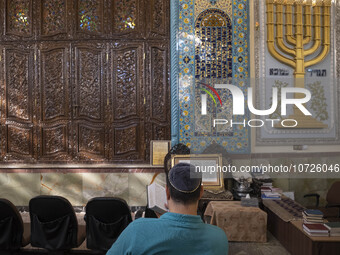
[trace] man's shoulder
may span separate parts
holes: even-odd
[[[136,228],[143,227],[147,225],[153,225],[158,223],[159,221],[159,219],[155,218],[140,218],[138,219],[137,219],[130,223],[129,226],[132,227]]]
[[[214,225],[208,224],[204,224],[204,228],[205,228],[208,235],[212,238],[216,238],[227,239],[225,232],[219,227],[218,227]]]

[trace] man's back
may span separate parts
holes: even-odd
[[[131,223],[108,252],[107,255],[135,255],[152,254],[199,255],[224,255],[228,254],[228,243],[227,238],[223,230],[215,226],[203,223],[199,216],[171,213],[166,213],[158,219],[139,219]]]

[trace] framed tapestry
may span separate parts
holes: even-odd
[[[235,123],[243,123],[248,117],[248,111],[242,116],[233,115],[232,108],[232,93],[224,87],[228,84],[232,84],[245,94],[248,85],[249,69],[249,0],[173,0],[171,4],[171,99],[172,103],[171,110],[172,119],[171,124],[172,144],[182,143],[190,147],[192,153],[201,153],[207,147],[213,143],[221,145],[231,153],[248,153],[250,149],[250,131],[245,125],[235,125]],[[215,122],[222,119],[224,124]]]
[[[307,144],[340,144],[339,108],[340,109],[338,78],[340,64],[335,60],[339,58],[339,26],[335,26],[340,21],[340,1],[322,0],[311,0],[301,1],[293,0],[281,1],[267,0],[267,1],[254,1],[254,15],[256,26],[254,34],[255,38],[254,50],[255,58],[255,76],[256,101],[257,109],[268,109],[273,108],[276,101],[276,110],[260,118],[266,121],[265,127],[256,130],[256,145],[284,145]],[[301,100],[301,105],[286,104],[288,100]],[[298,93],[287,93],[294,90]],[[287,124],[282,124],[285,120]]]

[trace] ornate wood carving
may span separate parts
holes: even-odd
[[[54,49],[42,51],[41,56],[41,87],[40,87],[42,99],[41,111],[42,115],[41,118],[43,121],[52,120],[59,117],[67,117],[69,114],[68,104],[69,106],[68,97],[68,83],[66,71],[66,48],[56,48]]]
[[[147,2],[148,7],[148,11],[149,15],[147,15],[148,23],[147,21],[148,29],[148,33],[149,37],[162,37],[167,36],[169,27],[169,19],[170,1],[166,0],[149,0],[148,4]]]
[[[7,126],[6,134],[7,140],[6,160],[17,159],[22,159],[25,157],[29,156],[33,156],[33,131],[32,127],[28,127],[20,126],[14,124],[5,125]]]
[[[33,29],[32,6],[32,0],[5,0],[5,21],[6,19],[5,28],[5,34],[10,36],[11,35],[15,36],[24,37],[28,37],[32,36]],[[18,38],[14,37],[12,38]]]
[[[70,8],[66,0],[40,0],[39,2],[41,11],[41,15],[39,20],[40,28],[40,33],[42,37],[49,37],[62,38],[67,32],[69,23],[68,20],[68,12]]]
[[[169,0],[73,0],[0,0],[0,124],[0,162],[46,162],[124,162],[145,163],[149,161],[149,144],[152,139],[169,139],[170,128],[169,109],[169,30]]]
[[[114,96],[113,95],[114,101],[113,105],[114,113],[114,118],[117,120],[134,116],[140,116],[137,112],[141,110],[137,108],[139,108],[140,98],[140,93],[142,89],[142,80],[140,76],[142,52],[141,53],[142,48],[137,46],[132,45],[131,47],[117,50],[114,52],[113,77],[114,82],[113,86]]]
[[[77,0],[77,4],[76,8],[77,16],[76,31],[81,34],[81,36],[89,37],[103,35],[104,31],[104,0]]]
[[[104,158],[105,156],[105,131],[104,127],[95,127],[83,124],[79,124],[78,129],[78,138],[79,136],[78,150],[80,159],[86,159],[91,160],[91,158],[95,155],[100,156]]]
[[[78,158],[81,160],[92,159],[89,155],[102,157],[104,159],[106,155],[105,151],[107,138],[105,140],[106,132],[106,126],[105,128],[106,116],[105,105],[107,102],[106,86],[104,80],[104,72],[105,68],[104,63],[105,49],[105,45],[99,44],[79,44],[74,48],[75,54],[74,60],[76,61],[74,67],[75,71],[74,98],[74,122],[77,123],[77,131],[76,135],[77,147],[76,153]]]
[[[64,44],[46,43],[41,45],[40,44],[39,55],[39,71],[39,93],[40,97],[37,101],[37,107],[39,111],[39,120],[38,124],[39,128],[38,137],[40,141],[39,154],[41,159],[48,160],[48,158],[62,160],[71,160],[71,153],[69,149],[70,139],[70,134],[71,108],[70,104],[71,98],[71,90],[69,84],[69,71],[68,64],[70,61],[69,44]]]
[[[133,126],[121,128],[116,128],[114,134],[115,132],[115,155],[128,154],[126,153],[138,152],[137,140],[138,141],[139,141],[137,125],[133,125]]]
[[[84,47],[80,46],[75,48],[76,72],[76,101],[77,105],[73,106],[76,108],[75,114],[76,118],[85,118],[96,121],[103,121],[104,117],[103,110],[105,101],[103,97],[103,91],[104,87],[102,75],[103,65],[104,52],[100,50],[94,49],[90,47]]]
[[[167,116],[168,90],[168,83],[167,79],[168,75],[167,64],[167,53],[166,49],[162,49],[157,47],[151,47],[151,75],[150,79],[151,91],[152,110],[151,117],[162,121],[166,120]]]
[[[68,128],[67,125],[66,125],[60,124],[62,125],[58,125],[51,127],[42,127],[41,131],[42,137],[42,156],[44,156],[61,157],[57,154],[64,153],[62,154],[67,153],[68,149],[67,147],[68,135],[68,131],[67,133]]]
[[[33,64],[32,59],[32,52],[25,50],[9,49],[5,49],[5,56],[6,60],[5,64],[6,90],[6,115],[7,119],[14,119],[20,121],[31,122],[33,117],[31,104],[32,102],[32,72],[31,65]]]
[[[131,36],[136,37],[143,37],[143,26],[145,25],[143,21],[144,17],[146,14],[143,7],[143,0],[110,0],[111,10],[111,15],[109,15],[111,19],[112,26],[111,31],[113,35],[122,36],[127,36],[131,39]]]

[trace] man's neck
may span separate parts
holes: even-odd
[[[169,200],[168,202],[169,210],[170,212],[174,213],[192,215],[197,215],[197,212],[198,202],[190,204],[183,204],[174,202],[173,200]]]

